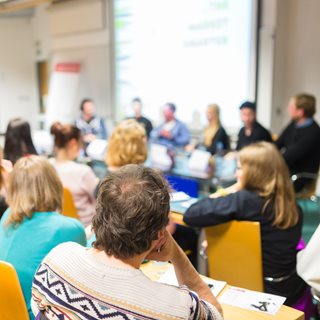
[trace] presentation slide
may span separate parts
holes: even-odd
[[[140,97],[143,102],[145,115],[157,123],[162,122],[162,107],[167,101],[177,105],[177,117],[194,129],[201,129],[206,125],[205,111],[208,104],[216,103],[220,106],[222,123],[226,128],[237,128],[241,126],[238,109],[243,100],[254,99],[255,77],[255,56],[256,0],[114,0],[114,30],[116,117],[120,120],[132,114],[131,101],[134,97]]]

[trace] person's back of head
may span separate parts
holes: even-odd
[[[131,258],[145,252],[150,249],[152,241],[157,240],[159,231],[164,229],[168,222],[168,217],[170,206],[169,186],[167,182],[158,171],[139,165],[127,165],[107,176],[100,185],[97,201],[96,209],[96,213],[93,219],[93,228],[97,239],[93,246],[97,249],[102,250],[108,255],[114,256],[120,259],[126,259]]]
[[[297,110],[298,109],[302,109],[304,114],[304,117],[307,118],[312,118],[314,115],[316,111],[316,100],[315,96],[306,93],[302,93],[294,96],[294,98]]]
[[[63,188],[60,180],[55,170],[48,160],[42,157],[33,155],[34,156],[24,157],[18,160],[14,166],[10,176],[7,194],[7,202],[10,208],[10,214],[6,223],[11,224],[20,223],[23,219],[25,217],[31,218],[34,212],[41,212],[60,211],[62,207]]]
[[[274,226],[285,229],[294,226],[298,220],[298,215],[293,187],[290,178],[288,168],[281,154],[273,144],[265,142],[259,142],[243,148],[239,153],[239,160],[241,168],[240,182],[241,188],[256,192],[266,200],[264,210],[270,205],[275,210]]]
[[[15,163],[19,159],[25,155],[32,154],[37,154],[36,150],[33,143],[32,139],[30,126],[28,122],[20,118],[15,118],[10,121],[7,127],[5,138],[4,154],[4,158],[9,160]]]
[[[108,166],[116,167],[120,167],[129,164],[140,164],[145,162],[147,157],[146,133],[144,128],[138,122],[133,119],[129,119],[123,121],[117,125],[112,134],[108,142],[108,148],[106,156],[106,162]]]
[[[79,143],[83,142],[82,141],[82,137],[80,129],[78,129],[75,125],[69,124],[64,124],[64,125],[59,122],[54,122],[56,123],[53,123],[50,129],[50,133],[54,136],[54,146],[59,149],[61,149],[66,148],[68,144],[71,140],[75,140]]]

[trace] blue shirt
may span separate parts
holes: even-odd
[[[161,136],[160,134],[164,127],[165,123],[164,123],[152,131],[150,137],[151,135],[151,142],[156,143],[162,144],[168,146],[178,147],[182,147],[186,145],[190,142],[190,133],[188,127],[182,122],[176,119],[176,122],[174,126],[170,131],[172,138],[170,139]]]
[[[30,319],[34,319],[30,306],[32,281],[35,272],[42,260],[54,247],[61,243],[69,241],[73,241],[85,246],[86,240],[84,229],[81,223],[75,219],[64,216],[56,212],[37,212],[33,213],[32,218],[25,217],[20,224],[6,226],[5,223],[8,217],[10,208],[4,214],[0,223],[0,259],[10,263],[14,266],[17,272],[29,313]]]

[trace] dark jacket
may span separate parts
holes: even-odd
[[[253,128],[252,132],[250,136],[245,135],[245,127],[241,128],[238,134],[238,140],[236,150],[239,150],[238,151],[244,147],[253,143],[262,141],[271,142],[272,140],[270,132],[266,129],[259,123],[256,121]]]
[[[201,200],[190,207],[184,215],[183,221],[191,226],[199,227],[203,227],[215,225],[233,220],[239,220],[256,221],[260,222],[262,247],[263,267],[264,277],[274,277],[276,278],[292,274],[296,268],[296,247],[301,237],[302,227],[302,216],[299,209],[300,220],[296,226],[286,229],[280,229],[272,225],[274,219],[274,215],[273,211],[270,207],[262,214],[264,203],[264,199],[254,192],[246,190],[241,191],[222,197],[213,199],[209,198]],[[289,305],[297,299],[305,288],[304,281],[295,274],[291,278],[286,281],[279,283],[264,282],[266,292],[280,295],[288,297],[287,302]]]
[[[304,172],[317,174],[319,169],[320,159],[320,128],[316,122],[312,121],[309,126],[297,127],[295,122],[291,122],[283,131],[278,139],[275,143],[282,153],[287,164],[291,174],[300,173]],[[295,186],[296,191],[299,191],[307,185],[311,181],[305,180],[301,180],[300,183]]]
[[[209,146],[206,148],[208,152],[210,152],[212,155],[216,153],[217,151],[217,147],[218,143],[221,143],[222,145],[222,150],[225,151],[230,149],[229,138],[224,128],[221,125],[217,131],[212,139],[210,146]]]

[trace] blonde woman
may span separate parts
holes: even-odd
[[[237,185],[233,187],[233,192],[225,196],[214,198],[206,198],[191,206],[184,215],[184,222],[191,226],[203,227],[214,225],[233,220],[259,221],[261,225],[262,250],[263,256],[264,287],[266,292],[276,294],[287,297],[286,304],[293,306],[305,292],[306,286],[304,282],[296,273],[296,247],[301,237],[302,221],[301,213],[296,204],[293,188],[290,181],[288,169],[281,155],[274,145],[265,142],[261,142],[245,147],[240,151],[237,172]]]
[[[99,181],[91,168],[84,164],[77,163],[74,161],[79,155],[82,145],[82,135],[80,130],[76,126],[69,124],[61,124],[60,122],[56,122],[51,127],[51,133],[54,137],[54,149],[55,157],[49,160],[57,171],[59,176],[62,181],[63,185],[71,191],[80,220],[84,226],[88,226],[91,222],[92,218],[95,213],[95,200],[94,193]]]
[[[31,288],[33,276],[39,264],[52,248],[61,243],[69,241],[73,241],[82,245],[86,244],[84,229],[79,221],[61,215],[59,212],[62,206],[63,187],[55,170],[47,160],[38,156],[31,156],[19,159],[13,169],[10,176],[7,194],[7,202],[9,206],[8,210],[4,214],[0,223],[0,259],[12,263],[18,274],[22,289],[31,319],[35,319],[30,308],[31,292]]]
[[[196,145],[188,145],[186,148],[187,150],[192,151],[197,147],[202,146],[213,155],[219,151],[226,151],[230,149],[229,138],[225,130],[221,124],[220,119],[220,107],[216,104],[211,104],[207,106],[206,114],[208,125],[204,130],[203,136],[201,137],[200,142]]]
[[[125,165],[130,164],[141,164],[145,162],[147,158],[147,141],[145,129],[134,119],[129,119],[121,122],[114,130],[109,140],[108,149],[105,160],[108,167],[108,171],[113,171],[118,169]]]

